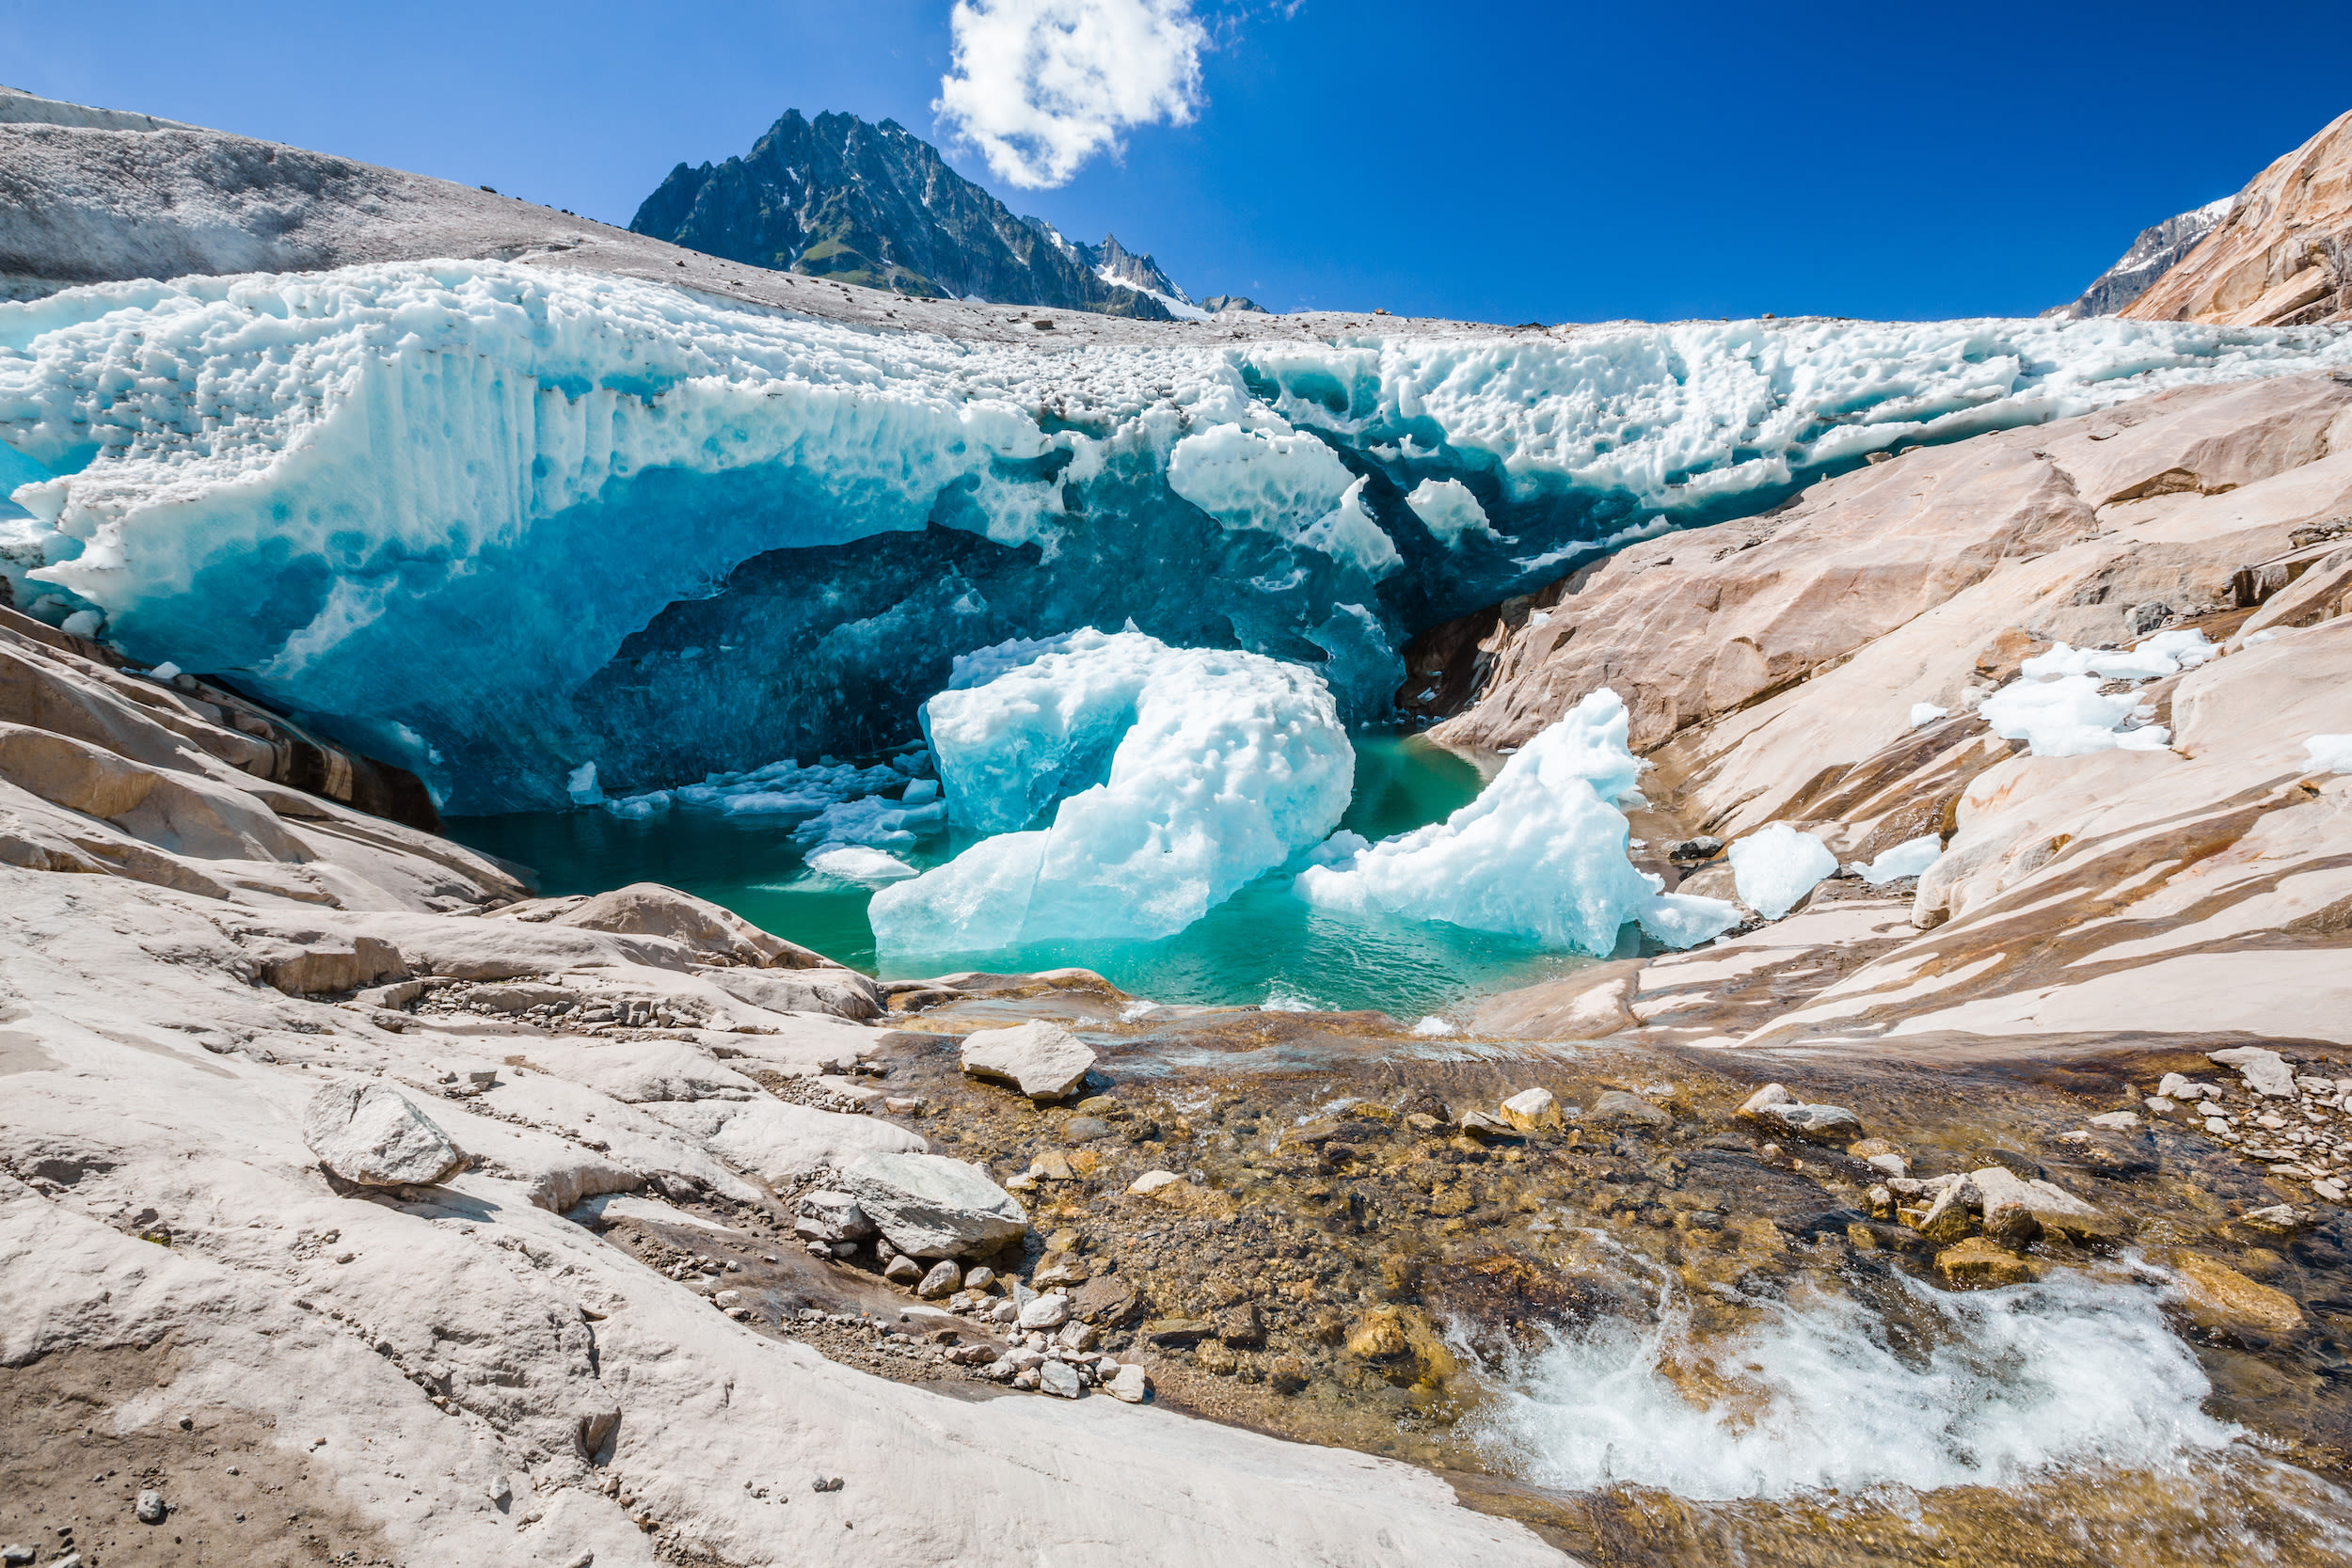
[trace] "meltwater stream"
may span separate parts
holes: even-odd
[[[1318,911],[1295,896],[1279,872],[1250,885],[1177,936],[1154,942],[1059,942],[896,960],[878,952],[866,910],[873,890],[812,872],[789,832],[797,818],[771,816],[734,816],[682,808],[637,821],[593,809],[452,819],[447,830],[463,843],[534,868],[548,895],[599,891],[639,880],[660,881],[720,903],[765,928],[887,979],[969,969],[1016,973],[1073,964],[1097,971],[1122,989],[1162,1004],[1251,1005],[1326,1009],[1376,1008],[1408,1021],[1456,1004],[1468,996],[1527,983],[1592,960],[1545,949],[1531,941],[1422,922],[1357,920]],[[1356,734],[1356,792],[1342,826],[1375,840],[1438,820],[1475,798],[1484,780],[1474,762],[1418,737]],[[919,869],[942,863],[973,840],[942,832],[899,853]]]

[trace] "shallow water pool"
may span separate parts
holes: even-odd
[[[872,891],[809,872],[785,816],[740,817],[680,809],[646,821],[589,810],[451,819],[446,831],[462,843],[533,867],[548,895],[596,892],[642,880],[659,881],[722,904],[769,930],[884,978],[905,978],[965,969],[1019,972],[1073,964],[1095,970],[1130,992],[1160,1003],[1385,1010],[1406,1021],[1458,1006],[1471,996],[1534,981],[1591,961],[1518,939],[1435,924],[1354,921],[1311,909],[1290,894],[1283,876],[1263,878],[1179,935],[1154,942],[1053,942],[904,959],[878,954],[865,911]],[[1490,768],[1415,736],[1359,735],[1355,796],[1342,825],[1375,840],[1441,819],[1475,797]],[[921,868],[940,863],[971,843],[965,835],[944,832],[898,854]]]

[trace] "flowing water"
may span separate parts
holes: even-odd
[[[1292,895],[1279,873],[1262,878],[1178,936],[1153,942],[1057,942],[906,958],[878,953],[866,911],[871,890],[810,872],[789,832],[796,819],[771,816],[737,816],[682,809],[647,820],[625,820],[598,809],[453,819],[447,829],[460,842],[533,867],[547,895],[592,893],[640,880],[660,881],[722,904],[765,928],[884,978],[910,978],[961,970],[1021,972],[1072,965],[1096,970],[1122,989],[1159,1003],[1384,1010],[1409,1021],[1476,993],[1526,984],[1583,961],[1516,938],[1408,922],[1357,922],[1316,911]],[[1342,826],[1375,840],[1440,819],[1475,798],[1484,780],[1479,765],[1418,736],[1359,735],[1355,795]],[[941,833],[898,853],[920,868],[940,863],[973,842],[961,834]]]

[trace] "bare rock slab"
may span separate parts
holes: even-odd
[[[1027,1232],[1028,1216],[1017,1199],[968,1164],[941,1155],[876,1153],[861,1156],[839,1173],[834,1189],[849,1196],[898,1251],[914,1259],[961,1258],[986,1254]]]
[[[1062,1099],[1074,1092],[1096,1060],[1095,1053],[1066,1029],[1042,1020],[1011,1028],[982,1031],[965,1037],[960,1061],[964,1071],[977,1077],[1009,1083],[1022,1093],[1035,1099]]]
[[[399,1091],[380,1083],[347,1080],[326,1085],[314,1095],[305,1113],[303,1140],[329,1172],[348,1181],[368,1186],[433,1185],[450,1179],[465,1167],[468,1159],[434,1121]]]

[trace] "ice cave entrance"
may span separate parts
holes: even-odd
[[[447,828],[460,842],[536,868],[547,895],[596,892],[639,880],[658,880],[720,903],[758,925],[887,980],[967,969],[1014,973],[1072,964],[1094,970],[1134,995],[1165,1004],[1381,1009],[1407,1022],[1481,993],[1526,984],[1596,961],[1521,939],[1476,932],[1434,922],[1363,920],[1322,912],[1293,895],[1281,872],[1263,877],[1176,936],[1155,941],[1056,942],[902,960],[878,953],[866,913],[871,889],[814,874],[791,834],[794,819],[676,810],[642,821],[586,810],[451,819]],[[1501,758],[1472,760],[1413,735],[1356,733],[1356,781],[1343,826],[1375,841],[1439,820],[1474,799]],[[919,869],[942,864],[977,838],[943,831],[898,853]]]

